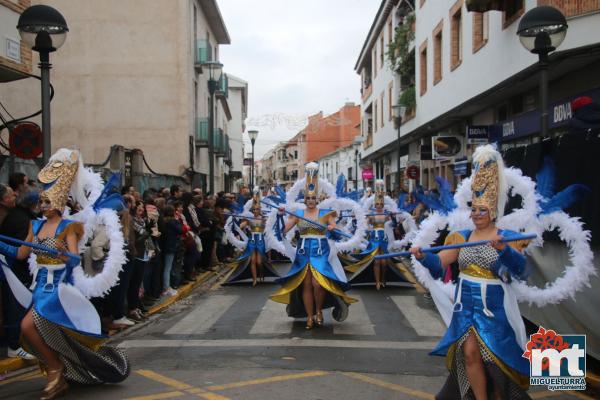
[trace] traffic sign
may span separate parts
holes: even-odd
[[[33,159],[39,156],[43,150],[43,135],[39,126],[32,122],[22,122],[17,124],[14,128],[10,130],[9,141],[9,145],[11,153],[20,158],[25,159]]]

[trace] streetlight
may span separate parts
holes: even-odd
[[[254,147],[256,139],[258,135],[258,131],[256,130],[249,130],[248,133],[251,142],[252,148],[251,155],[251,159],[250,180],[250,189],[253,190],[254,188]]]
[[[49,53],[54,52],[64,44],[68,30],[66,22],[63,16],[54,8],[44,5],[35,5],[25,9],[19,18],[17,27],[22,40],[33,50],[38,52],[40,60],[38,66],[41,71],[41,90],[43,145],[43,163],[46,164],[50,158],[51,152],[50,99],[50,70],[52,66],[49,61]]]
[[[401,132],[402,119],[404,118],[407,108],[406,106],[398,104],[392,106],[393,112],[393,116],[394,116],[397,128],[397,153],[398,151],[397,158],[397,182],[398,190],[400,190],[401,172],[401,164],[400,160],[401,150],[401,140],[400,142],[401,135],[400,130]]]
[[[548,129],[548,54],[556,49],[564,41],[568,27],[565,16],[557,9],[549,6],[540,6],[530,10],[522,17],[517,31],[521,44],[529,51],[539,56],[540,79],[539,90],[541,114],[541,133],[542,137],[547,137]]]
[[[223,64],[214,61],[210,61],[202,64],[202,68],[208,70],[208,88],[210,96],[209,127],[208,147],[209,159],[209,191],[211,195],[214,195],[214,134],[215,129],[214,116],[214,99],[223,70]]]

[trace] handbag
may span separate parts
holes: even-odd
[[[202,254],[203,250],[202,242],[199,236],[195,234],[193,234],[195,244],[197,252]]]

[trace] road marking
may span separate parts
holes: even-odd
[[[197,396],[206,400],[232,400],[224,396],[201,389],[180,381],[173,379],[150,370],[145,370],[137,370],[136,373],[149,379],[163,384],[179,390],[183,390],[188,393],[197,395]],[[168,392],[155,395],[153,396],[165,396],[175,392]]]
[[[352,297],[356,298],[358,302],[352,304],[352,312],[350,312],[347,318],[344,322],[334,324],[333,330],[334,334],[349,335],[375,335],[374,326],[367,313],[364,303],[359,295],[353,295]]]
[[[149,379],[163,384],[174,388],[180,390],[184,390],[193,388],[193,386],[186,383],[162,375],[150,370],[145,370],[141,369],[134,372],[145,377]]]
[[[323,371],[311,371],[311,372],[292,374],[276,376],[245,381],[236,382],[227,384],[219,385],[215,385],[206,387],[207,390],[219,391],[229,389],[243,387],[253,385],[258,385],[268,383],[287,381],[290,380],[317,377],[329,375],[329,372]]]
[[[181,320],[166,332],[167,335],[176,334],[202,334],[208,332],[212,326],[235,302],[240,297],[233,295],[215,295],[207,298],[198,304],[194,310],[189,313]]]
[[[412,389],[396,384],[388,382],[357,373],[348,372],[346,373],[342,373],[344,376],[382,387],[409,395],[415,398],[430,400],[434,400],[435,399],[434,395],[424,392]]]
[[[268,300],[267,300],[253,326],[250,331],[250,334],[291,334],[293,327],[293,320],[285,318],[283,318],[286,314],[285,307],[287,305]]]
[[[24,381],[30,380],[38,378],[42,378],[42,376],[39,370],[35,370],[37,371],[32,371],[22,375],[16,376],[9,378],[0,381],[0,386],[8,384],[8,383]]]
[[[416,297],[412,296],[391,296],[391,298],[406,318],[410,324],[419,336],[443,336],[446,330],[446,327],[437,314],[431,310],[422,308],[418,306]]]
[[[124,400],[156,400],[167,399],[176,397],[180,397],[185,395],[185,393],[180,391],[173,391],[171,392],[166,392],[153,395],[140,396],[127,398]]]
[[[430,350],[436,346],[438,342],[432,341],[377,341],[343,340],[305,339],[299,338],[294,339],[227,339],[205,340],[125,340],[118,345],[119,348],[167,348],[190,347],[302,347],[322,347],[345,348],[365,348],[399,350]]]

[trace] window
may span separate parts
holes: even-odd
[[[503,30],[509,26],[519,18],[524,12],[524,0],[513,0],[505,2],[505,10],[503,14]]]
[[[377,46],[374,46],[372,53],[373,67],[373,80],[376,78],[377,74]]]
[[[388,23],[388,46],[393,40],[393,32],[392,17],[390,16]]]
[[[425,1],[426,0],[420,0],[419,7],[422,7],[424,5]]]
[[[378,128],[378,125],[377,100],[375,100],[373,106],[374,115],[373,121],[374,119],[374,132],[377,132]]]
[[[420,54],[420,81],[419,79],[420,85],[420,95],[422,96],[426,93],[427,89],[427,40],[425,40],[421,46],[419,50]]]
[[[380,95],[380,127],[383,128],[384,126],[384,96],[385,92],[382,92]]]
[[[487,43],[488,39],[489,13],[479,13],[473,12],[472,15],[473,22],[472,33],[473,53],[475,53],[480,49]]]
[[[392,121],[393,115],[392,109],[392,105],[393,101],[392,102],[393,88],[393,82],[390,82],[389,86],[388,87],[388,105],[389,121]]]
[[[442,78],[442,39],[443,23],[443,19],[436,27],[433,32],[434,57],[433,66],[433,85],[437,84]]]
[[[380,40],[380,49],[379,53],[380,61],[379,67],[382,68],[383,68],[384,64],[384,33],[382,30]]]
[[[463,40],[462,33],[462,10],[463,0],[458,0],[450,10],[451,38],[450,53],[450,69],[453,70],[461,64],[462,60],[462,44]]]
[[[294,159],[298,159],[298,152],[296,149],[294,152]]]

